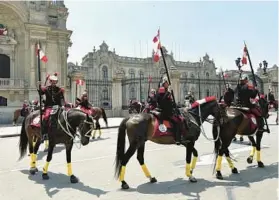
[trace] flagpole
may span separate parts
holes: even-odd
[[[75,95],[77,99],[77,96],[78,98],[77,93],[78,88],[77,85],[78,85],[76,81]]]
[[[257,87],[257,84],[253,68],[250,56],[247,45],[246,44],[244,40],[244,43],[248,59],[251,70],[251,71],[253,78],[254,86]],[[267,132],[270,133],[269,127],[267,121],[267,120],[264,116],[263,119],[264,117],[264,121],[265,123],[267,128]],[[260,99],[260,96],[259,91],[257,94],[259,99]],[[260,108],[262,109],[262,107],[260,104]]]
[[[40,93],[41,87],[41,67],[40,63],[41,65],[40,60],[40,49],[41,47],[40,42],[37,42],[37,49],[36,47],[37,51],[37,56],[38,72],[38,80],[40,84],[39,85],[39,92],[38,90],[39,96],[39,102],[40,106],[39,104],[40,114],[40,132],[41,136],[43,135],[42,132],[42,97]]]

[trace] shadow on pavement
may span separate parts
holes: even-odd
[[[104,191],[100,189],[92,188],[89,186],[83,184],[85,183],[80,182],[75,184],[71,184],[70,182],[70,178],[66,175],[61,173],[57,173],[47,172],[51,179],[47,180],[43,180],[40,172],[35,175],[30,175],[28,170],[21,170],[22,173],[28,175],[29,180],[33,181],[37,184],[45,185],[44,186],[47,195],[51,198],[61,190],[66,188],[70,189],[74,189],[88,193],[94,195],[98,197],[107,193],[108,193],[108,191]]]
[[[37,155],[37,160],[42,160],[43,157],[47,155],[47,152],[45,152],[41,150],[40,149]],[[59,153],[65,149],[64,145],[62,146],[56,146],[53,151],[53,154],[58,153]],[[41,146],[43,146],[42,144]]]
[[[243,170],[241,170],[239,174],[232,174],[227,177],[224,176],[224,180],[222,181],[216,179],[216,181],[210,181],[203,179],[198,179],[198,183],[191,183],[183,178],[178,178],[172,181],[160,182],[154,184],[148,183],[143,184],[138,186],[137,189],[138,192],[144,194],[164,194],[177,193],[181,193],[186,196],[194,198],[198,200],[200,199],[200,193],[214,187],[219,186],[227,187],[231,186],[236,187],[245,187],[249,188],[251,183],[259,182],[268,179],[278,178],[278,162],[267,166],[264,168],[258,168],[254,166],[251,166]]]
[[[101,141],[105,140],[110,139],[110,137],[102,138],[103,137],[99,138],[98,137],[94,139],[92,138],[91,137],[90,142]]]

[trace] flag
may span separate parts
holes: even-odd
[[[85,82],[83,80],[79,79],[80,80],[76,80],[76,84],[79,85],[84,85]]]
[[[161,46],[160,41],[160,29],[159,29],[156,36],[153,38],[154,48],[154,54],[153,58],[154,62],[158,62],[160,58],[160,50]]]
[[[47,57],[41,49],[40,43],[37,43],[35,47],[36,49],[36,56],[38,56],[38,52],[39,52],[39,56],[40,60],[46,63],[48,60],[48,58]]]
[[[149,83],[152,82],[152,78],[153,77],[149,76],[148,81]]]
[[[225,78],[229,78],[229,75],[227,73],[223,73],[223,77]]]
[[[243,65],[247,65],[248,61],[247,63],[247,57],[248,55],[247,54],[248,50],[247,52],[247,47],[245,46],[243,50],[243,54],[242,59],[241,61]]]

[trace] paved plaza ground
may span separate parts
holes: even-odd
[[[173,145],[160,145],[148,142],[146,146],[145,161],[152,175],[157,178],[158,183],[150,184],[143,174],[135,156],[130,161],[126,169],[126,180],[132,188],[127,191],[121,191],[119,182],[114,179],[114,161],[117,138],[117,128],[105,129],[101,139],[92,140],[89,145],[81,148],[74,147],[72,156],[74,173],[81,181],[76,184],[71,184],[67,175],[65,149],[61,146],[57,146],[49,167],[50,179],[46,181],[42,180],[41,175],[46,156],[42,146],[38,155],[38,164],[39,172],[33,176],[29,175],[29,159],[28,155],[22,161],[17,161],[19,156],[18,149],[18,143],[19,137],[0,138],[0,200],[28,200],[37,199],[44,200],[48,199],[61,200],[75,199],[82,200],[106,199],[119,200],[170,200],[174,199],[183,200],[187,199],[218,200],[277,200],[278,174],[278,127],[275,123],[274,113],[269,119],[271,134],[265,134],[263,138],[262,160],[266,167],[262,169],[256,167],[256,162],[248,166],[246,159],[249,154],[250,148],[245,137],[243,143],[233,143],[229,148],[237,161],[235,165],[241,173],[232,175],[224,158],[222,170],[225,179],[221,181],[216,179],[212,172],[213,168],[212,163],[213,142],[206,140],[202,134],[196,145],[199,155],[199,160],[193,175],[198,179],[198,183],[190,183],[185,176],[185,148]],[[15,133],[20,131],[20,127],[2,127],[0,130],[1,134],[8,133]],[[211,124],[204,123],[207,135],[211,138]]]

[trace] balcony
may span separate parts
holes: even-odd
[[[14,79],[4,78],[0,78],[0,90],[21,90],[25,88],[26,87],[27,87],[26,81],[23,79]]]

